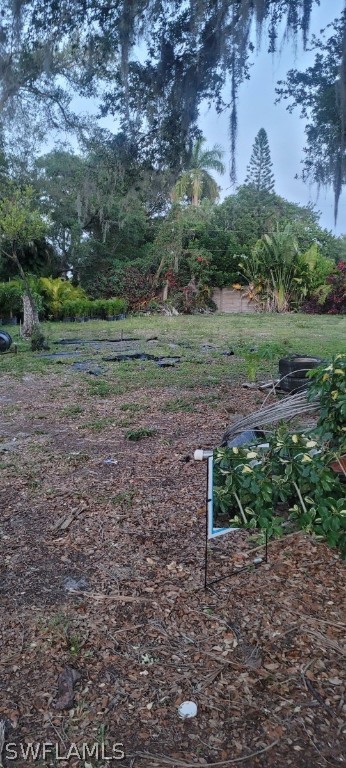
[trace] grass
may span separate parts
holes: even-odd
[[[0,354],[0,371],[19,378],[32,374],[39,374],[50,378],[57,373],[60,379],[59,386],[68,386],[68,381],[77,381],[82,385],[79,392],[82,403],[85,398],[117,399],[129,392],[140,391],[143,387],[175,388],[179,391],[229,383],[245,377],[276,373],[278,358],[291,352],[321,356],[328,358],[337,353],[346,351],[346,316],[246,314],[216,315],[205,316],[182,316],[174,317],[148,316],[132,317],[120,322],[92,321],[86,324],[69,324],[55,323],[43,324],[43,330],[49,337],[52,351],[59,349],[52,343],[60,338],[101,339],[137,336],[145,342],[148,337],[157,336],[159,341],[154,353],[177,354],[181,355],[181,363],[173,368],[159,368],[154,362],[146,361],[107,363],[107,372],[95,380],[84,374],[71,371],[70,366],[74,359],[80,360],[84,355],[74,356],[74,349],[63,367],[58,359],[41,357],[39,353],[31,352],[29,343],[21,340],[17,329],[7,329],[18,346],[18,354]],[[131,402],[127,401],[120,406],[122,410],[132,412],[143,410],[146,406]],[[193,403],[180,402],[176,392],[176,402],[171,409],[188,410],[193,407]],[[200,349],[203,344],[214,344],[218,349],[204,352]],[[235,352],[233,357],[221,356],[219,352],[231,349]],[[104,352],[93,355],[95,363],[99,362]],[[173,342],[180,346],[174,352],[168,345]],[[89,356],[91,351],[85,348],[85,357]]]
[[[77,405],[73,405],[71,406],[66,407],[62,410],[63,415],[75,417],[74,416],[84,413],[84,410],[81,406]]]
[[[156,429],[152,428],[139,428],[137,429],[132,429],[127,432],[125,436],[127,440],[137,442],[142,439],[156,435]]]
[[[106,417],[101,418],[85,422],[82,426],[83,429],[88,429],[94,432],[101,432],[114,423],[114,418]]]

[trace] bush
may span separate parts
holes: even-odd
[[[127,303],[125,299],[121,298],[112,298],[108,300],[108,302],[110,311],[109,314],[117,316],[125,313],[127,309]]]
[[[316,368],[310,375],[312,380],[309,391],[311,397],[319,396],[320,412],[317,426],[309,435],[289,432],[285,424],[269,435],[269,448],[264,451],[260,446],[221,448],[214,451],[214,508],[216,517],[226,517],[226,524],[251,528],[265,528],[270,534],[281,532],[284,520],[271,511],[281,504],[285,504],[299,528],[323,538],[332,546],[338,546],[346,555],[346,515],[344,487],[339,476],[330,468],[334,462],[338,463],[346,451],[345,423],[346,413],[346,355],[337,355],[329,365]]]
[[[5,283],[0,283],[0,316],[5,317],[12,317],[18,315],[22,312],[22,288],[19,283],[12,281]]]
[[[43,304],[44,315],[58,321],[65,314],[64,307],[67,302],[73,302],[77,300],[86,299],[86,295],[83,289],[75,286],[68,280],[64,280],[60,278],[55,278],[41,277],[37,284],[37,288],[41,295]]]
[[[346,262],[340,261],[337,265],[335,273],[327,277],[324,285],[317,288],[310,299],[304,303],[302,310],[307,313],[332,314],[346,314]]]
[[[33,330],[30,341],[31,345],[31,351],[37,351],[48,350],[49,346],[46,340],[44,335],[39,326],[36,325]]]
[[[116,316],[122,314],[126,311],[127,307],[127,303],[124,299],[116,298],[109,299],[97,299],[93,301],[89,301],[89,314],[93,317],[103,319],[105,319],[110,316]]]

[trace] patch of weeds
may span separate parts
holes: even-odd
[[[68,618],[64,613],[60,612],[58,612],[58,613],[49,619],[47,627],[52,628],[59,628],[65,631],[66,631],[69,623],[69,619]]]
[[[103,430],[108,426],[113,425],[114,423],[113,419],[107,418],[109,417],[105,417],[103,418],[97,419],[93,421],[87,422],[83,425],[83,427],[92,431],[99,432]]]
[[[125,403],[119,406],[120,410],[125,411],[137,412],[141,411],[146,410],[148,406],[139,404],[140,403]]]
[[[89,394],[92,396],[106,397],[112,393],[112,388],[110,384],[106,381],[97,381],[90,382],[89,389]]]
[[[40,487],[40,482],[32,476],[29,476],[27,480],[27,485],[31,490],[35,490]]]
[[[72,452],[69,454],[67,454],[66,459],[69,464],[74,467],[77,467],[85,463],[90,460],[91,457],[87,454],[82,452]]]
[[[120,506],[123,508],[131,508],[133,500],[135,496],[135,490],[131,490],[117,493],[112,499],[112,503]]]
[[[131,417],[129,417],[119,421],[117,424],[117,426],[122,428],[129,427],[131,424],[133,420]]]
[[[126,433],[125,438],[131,441],[138,441],[144,438],[154,436],[157,432],[157,430],[153,428],[139,428],[130,430]]]
[[[68,649],[69,653],[73,656],[77,656],[80,655],[83,643],[83,640],[80,635],[76,634],[77,635],[71,635],[67,637],[67,641]]]
[[[190,412],[194,411],[193,401],[190,401],[183,398],[177,398],[166,403],[162,407],[162,411],[167,412]]]
[[[67,416],[73,416],[78,415],[82,413],[84,413],[84,409],[81,406],[77,405],[66,406],[62,411],[62,413]]]
[[[9,468],[14,466],[14,464],[8,462],[0,461],[0,470]]]
[[[43,333],[40,327],[36,325],[33,329],[30,341],[31,349],[32,351],[36,351],[49,350],[49,346]]]
[[[164,445],[170,446],[174,444],[174,439],[172,438],[164,438],[161,440],[161,444]]]

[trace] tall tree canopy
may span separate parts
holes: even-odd
[[[274,192],[274,176],[272,172],[272,164],[268,139],[265,129],[261,127],[255,139],[245,181],[245,184],[251,185],[258,191]]]
[[[253,49],[250,39],[251,24],[255,21],[259,30],[267,29],[269,50],[275,50],[279,25],[285,20],[290,33],[297,34],[301,29],[305,45],[307,38],[310,14],[315,0],[189,0],[183,3],[175,0],[83,0],[3,0],[0,43],[1,103],[8,113],[35,116],[39,107],[50,128],[58,126],[62,121],[72,128],[76,122],[70,108],[72,93],[100,97],[102,114],[121,114],[127,128],[132,127],[143,151],[177,170],[181,169],[190,153],[196,130],[199,105],[203,99],[208,99],[220,110],[230,105],[231,140],[233,159],[231,172],[235,175],[234,154],[236,134],[236,106],[238,86],[247,73],[248,58]]]
[[[286,82],[279,81],[277,90],[279,97],[291,101],[287,109],[291,112],[296,106],[300,109],[302,116],[308,119],[305,131],[307,140],[303,173],[303,177],[315,182],[321,186],[333,185],[335,201],[335,219],[337,218],[338,206],[342,188],[346,183],[346,7],[341,16],[329,26],[329,37],[320,39],[313,37],[311,48],[317,51],[314,64],[305,71],[289,70]]]

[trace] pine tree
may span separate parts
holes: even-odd
[[[274,192],[274,176],[272,172],[272,164],[267,134],[264,128],[261,128],[258,133],[255,139],[249,164],[247,170],[247,175],[244,183],[253,187],[259,191],[263,190],[270,192]]]

